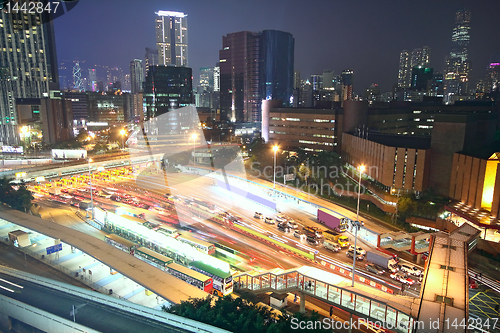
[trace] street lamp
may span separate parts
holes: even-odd
[[[122,138],[122,149],[124,149],[124,137],[126,133],[127,132],[123,129],[121,129],[120,132],[120,134]]]
[[[89,175],[89,183],[90,187],[91,205],[91,218],[93,221],[94,217],[94,209],[93,196],[93,192],[91,178],[91,168],[90,163],[93,161],[92,158],[90,158],[88,159]]]
[[[280,148],[276,145],[273,146],[274,158],[274,167],[273,171],[274,176],[273,183],[273,189],[275,189],[276,177],[276,154],[279,149]]]
[[[197,164],[196,163],[195,154],[195,145],[197,137],[197,134],[195,133],[193,133],[190,138],[191,139],[193,139],[193,165]]]
[[[356,220],[353,224],[353,227],[355,231],[355,239],[353,255],[353,259],[352,278],[352,285],[350,286],[354,287],[355,273],[355,266],[357,254],[357,233],[360,227],[359,216],[360,195],[361,183],[361,176],[365,169],[366,168],[362,165],[361,164],[358,168],[359,174],[358,193],[357,210]]]

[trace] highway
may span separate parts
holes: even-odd
[[[161,174],[156,174],[149,172],[143,172],[135,178],[126,176],[113,178],[112,182],[93,181],[93,183],[118,188],[133,196],[147,196],[146,192],[162,195],[168,193],[182,197],[193,197],[213,203],[223,210],[232,214],[240,216],[245,223],[261,231],[299,249],[312,252],[317,251],[318,255],[328,258],[335,263],[352,265],[352,260],[345,255],[345,250],[335,253],[328,251],[321,246],[313,246],[300,239],[295,238],[292,233],[284,233],[280,231],[273,225],[266,224],[261,220],[253,217],[255,211],[261,212],[266,216],[276,216],[275,212],[246,199],[234,195],[213,185],[212,178],[182,173],[168,173],[166,178]],[[304,259],[288,255],[287,253],[213,222],[200,220],[194,216],[183,214],[178,214],[181,225],[190,225],[194,236],[209,242],[222,244],[253,257],[253,262],[232,263],[234,268],[241,271],[252,270],[262,271],[277,268],[287,269],[313,263]],[[92,235],[100,239],[104,239],[104,233],[89,226],[73,213],[77,208],[42,198],[38,200],[42,208],[40,212],[42,217]],[[293,207],[287,207],[286,215],[291,217],[299,224],[299,228],[316,225],[315,216]],[[383,276],[374,276],[366,271],[364,267],[366,263],[362,261],[357,261],[357,268],[377,281],[383,283],[396,290],[400,289],[401,284],[391,279],[386,272]],[[95,200],[103,204],[116,205],[114,201],[95,196]],[[419,290],[419,285],[415,285],[412,289],[407,288],[407,293],[417,297]],[[145,211],[149,220],[156,217],[151,212]]]
[[[0,287],[0,294],[9,297],[64,318],[71,320],[70,312],[73,306],[77,306],[76,322],[90,328],[103,332],[117,333],[126,332],[189,332],[169,325],[159,323],[141,316],[135,315],[129,312],[125,313],[92,301],[64,293],[0,273],[0,277],[6,281],[0,281],[0,286],[14,291],[13,293]],[[22,287],[22,288],[12,285],[12,283]]]

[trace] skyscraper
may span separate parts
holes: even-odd
[[[410,71],[409,62],[409,54],[407,50],[403,50],[400,54],[399,66],[398,79],[398,88],[402,88],[403,89],[408,87],[409,85],[409,69]]]
[[[159,64],[164,66],[171,65],[187,67],[188,65],[188,39],[187,16],[188,15],[181,12],[167,11],[159,11],[155,13],[157,16],[155,21],[156,23],[156,43],[158,52]]]
[[[43,16],[48,13],[24,15],[23,12],[6,14],[3,10],[0,15],[0,141],[6,144],[15,144],[19,142],[18,116],[16,110],[16,99],[23,98],[40,98],[49,96],[49,90],[59,90],[59,81],[53,27],[52,21]]]
[[[144,75],[144,79],[148,74],[148,73],[150,66],[155,66],[159,65],[158,55],[158,51],[159,50],[146,47],[145,58],[144,64],[145,66]]]
[[[144,77],[142,60],[136,59],[135,59],[131,61],[130,66],[130,73],[131,89],[131,93],[134,94],[138,93],[143,90],[142,89],[142,85],[144,81]]]
[[[418,67],[428,67],[430,59],[430,54],[431,50],[429,46],[425,46],[422,48],[415,48],[410,54],[407,50],[403,50],[400,54],[399,66],[398,77],[398,88],[402,89],[411,88],[412,77],[411,79],[413,68]]]
[[[470,23],[471,15],[470,11],[464,10],[458,10],[455,15],[455,23],[452,34],[452,45],[450,53],[445,59],[444,88],[444,98],[446,104],[453,103],[453,95],[466,95],[468,92],[468,87],[471,65],[468,58],[468,48],[470,40]]]
[[[260,111],[259,80],[259,34],[247,31],[241,31],[223,36],[223,49],[219,51],[220,75],[220,96],[221,118],[233,121],[242,121],[247,122],[252,121],[252,115],[257,115]]]
[[[161,66],[150,66],[144,86],[144,101],[146,105],[145,121],[153,118],[177,108],[192,104],[192,69],[185,67]]]
[[[221,87],[220,97],[221,117],[232,121],[257,122],[261,120],[261,100],[266,99],[281,99],[284,105],[290,105],[293,93],[294,57],[294,40],[291,34],[285,32],[273,30],[265,30],[258,33],[245,31],[229,34],[223,37],[223,49],[219,51]]]
[[[294,72],[294,39],[291,33],[275,30],[265,30],[260,33],[259,40],[259,53],[260,65],[259,72],[260,100],[282,100],[283,105],[288,106],[292,104]],[[252,115],[252,121],[261,121],[260,109],[257,113]]]
[[[348,100],[353,100],[353,70],[351,69],[347,69],[342,72],[341,76],[342,90],[341,100],[343,101]]]

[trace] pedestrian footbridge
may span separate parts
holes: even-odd
[[[300,293],[300,309],[302,313],[305,309],[305,298],[308,296],[316,298],[361,318],[374,322],[384,322],[389,327],[394,327],[393,331],[402,332],[410,332],[414,321],[418,314],[420,302],[419,298],[389,294],[379,290],[357,283],[355,287],[351,287],[351,281],[338,275],[324,271],[314,267],[302,266],[303,267],[286,270],[278,269],[261,272],[247,272],[234,276],[235,288],[242,289],[247,289],[254,292],[281,292]]]

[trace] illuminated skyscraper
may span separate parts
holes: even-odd
[[[348,100],[353,100],[353,70],[351,69],[347,69],[342,72],[341,76],[342,88],[342,96],[341,101]]]
[[[412,51],[411,56],[407,50],[403,50],[400,54],[399,68],[398,75],[398,88],[404,89],[406,88],[410,88],[412,79],[411,76],[413,67],[428,67],[429,62],[430,58],[430,47],[426,46],[422,48],[417,48]]]
[[[156,15],[156,42],[158,53],[159,65],[167,66],[170,65],[188,67],[188,40],[187,19],[187,15],[181,12],[167,11],[159,11],[155,13]]]
[[[293,93],[294,65],[294,38],[290,33],[274,30],[265,30],[258,33],[245,31],[229,34],[223,37],[223,49],[219,51],[220,75],[220,97],[221,117],[232,121],[257,122],[261,120],[261,103],[263,99],[280,99],[284,105],[289,106],[291,102]]]
[[[409,85],[409,54],[407,50],[403,50],[400,54],[399,68],[398,77],[398,88],[407,88]]]
[[[59,89],[59,82],[53,26],[52,22],[44,14],[23,14],[23,12],[7,14],[3,10],[0,14],[0,141],[6,144],[18,144],[20,139],[18,112],[16,108],[16,99],[49,97],[50,91]]]
[[[130,73],[131,89],[131,93],[134,94],[138,93],[142,91],[142,87],[144,80],[144,75],[142,61],[143,60],[135,59],[131,61],[130,66]]]
[[[444,93],[445,103],[449,104],[453,102],[453,95],[466,95],[468,92],[468,86],[471,66],[468,57],[468,48],[470,40],[470,23],[471,15],[470,11],[464,10],[460,10],[456,12],[455,19],[455,25],[452,34],[452,45],[450,54],[445,59]]]

